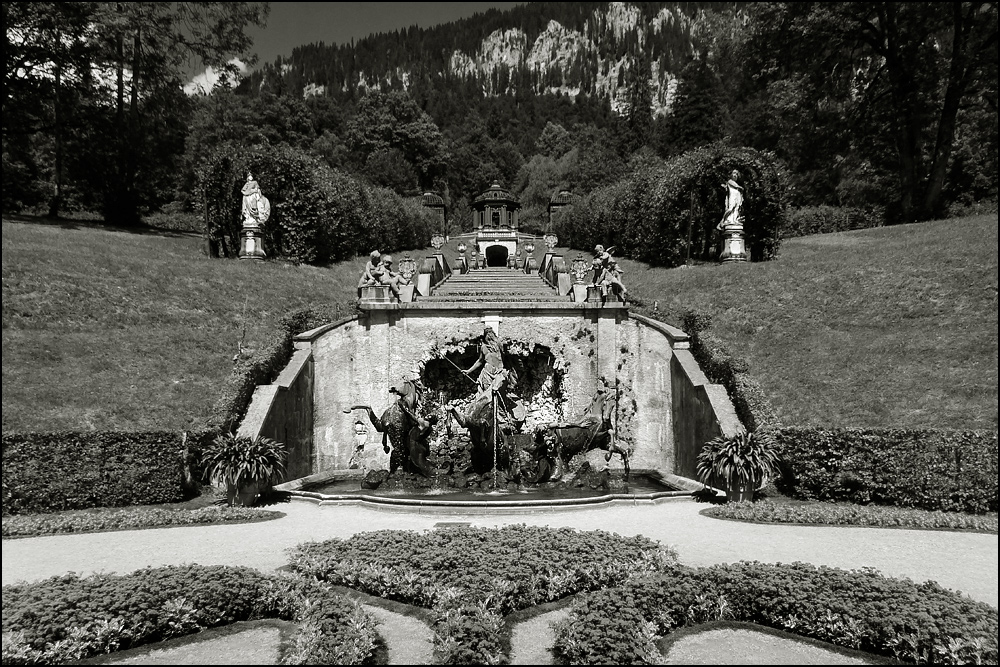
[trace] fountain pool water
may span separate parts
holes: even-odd
[[[386,505],[435,506],[531,507],[535,508],[598,504],[619,500],[649,502],[664,498],[688,496],[692,493],[672,485],[655,473],[633,473],[627,485],[620,479],[612,479],[605,489],[562,483],[552,483],[524,486],[510,484],[506,489],[492,489],[492,484],[485,489],[432,486],[425,488],[415,488],[411,484],[382,486],[376,489],[360,489],[358,479],[326,480],[293,492],[294,495],[320,501],[357,501]]]

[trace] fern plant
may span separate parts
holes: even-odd
[[[741,432],[731,437],[720,436],[707,443],[698,454],[696,472],[703,483],[708,484],[711,479],[724,481],[731,500],[751,500],[753,491],[764,485],[769,478],[778,474],[778,465],[779,459],[772,439],[767,433]]]
[[[214,442],[203,454],[205,469],[213,484],[226,486],[230,491],[230,504],[235,504],[233,490],[252,486],[269,485],[282,476],[285,472],[286,448],[284,444],[263,436],[254,438],[238,437],[233,434],[222,434]]]

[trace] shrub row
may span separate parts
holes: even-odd
[[[657,635],[665,635],[675,628],[715,620],[732,620],[756,623],[846,647],[919,663],[988,664],[997,662],[997,614],[994,608],[929,582],[921,584],[883,577],[871,568],[850,571],[798,563],[789,565],[742,562],[705,568],[675,567],[672,571],[634,579],[620,586],[583,596],[575,602],[569,617],[558,626],[554,653],[570,664],[649,664],[658,657],[650,645]]]
[[[218,433],[231,433],[238,427],[251,403],[253,393],[258,385],[271,383],[290,360],[294,349],[293,339],[296,334],[333,322],[328,314],[309,308],[294,311],[281,318],[277,330],[256,350],[235,360],[234,368],[227,379],[209,420],[209,428]]]
[[[292,552],[291,567],[295,572],[333,584],[347,586],[373,595],[434,609],[438,619],[435,628],[435,653],[442,664],[493,664],[506,659],[501,650],[501,616],[581,591],[616,585],[638,573],[659,571],[677,562],[674,552],[645,537],[628,538],[601,531],[580,532],[570,529],[554,529],[517,525],[494,529],[458,528],[420,533],[409,531],[379,531],[359,534],[347,539],[300,545]]]
[[[778,503],[762,501],[733,503],[712,507],[702,511],[706,515],[719,518],[768,523],[786,523],[918,528],[917,529],[971,530],[997,533],[998,529],[998,519],[996,514],[981,516],[953,512],[931,511],[917,509],[820,502],[802,503]]]
[[[183,500],[187,481],[185,471],[185,446],[195,450],[208,434],[201,432],[187,434],[187,438],[177,432],[54,432],[44,433],[25,432],[2,434],[2,510],[4,515],[31,512],[47,512],[103,506],[115,507],[128,505],[165,503]]]
[[[180,510],[156,508],[134,508],[114,509],[85,513],[39,514],[5,516],[2,520],[2,537],[8,538],[67,533],[128,530],[173,526],[253,522],[279,518],[284,515],[280,512],[252,508],[219,506],[210,506],[191,510]]]
[[[591,250],[596,244],[615,245],[617,254],[659,266],[677,266],[686,262],[689,247],[691,256],[707,258],[720,239],[715,229],[725,213],[724,194],[722,187],[733,169],[740,170],[745,197],[742,213],[745,220],[745,237],[754,260],[766,260],[775,257],[780,244],[779,232],[785,215],[783,174],[773,156],[753,149],[716,143],[683,154],[667,162],[651,158],[634,165],[632,171],[619,182],[593,192],[558,218],[555,231],[563,242],[573,248]]]
[[[143,569],[128,575],[95,575],[84,579],[73,574],[3,588],[3,664],[30,664],[66,662],[146,644],[244,620],[276,617],[300,623],[295,646],[284,661],[291,664],[362,664],[371,659],[377,637],[375,620],[354,603],[318,584],[301,578],[263,574],[250,568],[194,565]]]
[[[782,478],[777,484],[782,491],[797,498],[869,503],[926,509],[980,513],[998,511],[998,456],[996,432],[923,429],[797,428],[782,425],[761,387],[749,374],[749,363],[733,354],[710,331],[711,317],[699,311],[688,311],[682,317],[682,327],[691,335],[692,351],[708,378],[726,387],[739,417],[748,430],[771,430],[782,459]]]
[[[250,172],[271,204],[271,217],[262,229],[268,254],[284,256],[295,261],[315,264],[333,262],[367,253],[376,248],[384,250],[425,246],[436,224],[432,215],[417,201],[403,199],[389,189],[375,186],[331,168],[321,160],[289,146],[255,147],[231,144],[223,146],[207,158],[199,172],[198,197],[205,209],[206,232],[209,237],[224,244],[232,256],[238,251],[241,226],[242,189]]]
[[[781,229],[781,238],[790,238],[818,234],[882,227],[885,221],[885,210],[881,207],[866,208],[844,207],[837,207],[823,205],[790,209],[785,222]]]
[[[774,431],[775,441],[784,466],[782,478],[776,483],[780,490],[800,498],[839,501],[975,513],[996,512],[998,508],[998,441],[996,432],[933,430],[929,429],[839,429],[785,427]]]

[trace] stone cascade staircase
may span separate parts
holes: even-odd
[[[552,302],[565,302],[569,300],[569,296],[561,296],[536,273],[527,274],[519,270],[504,268],[487,268],[471,271],[466,274],[454,274],[433,290],[431,296],[418,298],[419,303],[497,302],[514,302],[529,303]]]

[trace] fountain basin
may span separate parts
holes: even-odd
[[[633,471],[627,489],[614,490],[569,487],[543,484],[508,490],[490,491],[453,488],[403,489],[360,489],[361,476],[354,471],[329,471],[276,486],[276,490],[288,492],[291,496],[324,504],[358,503],[376,506],[423,508],[433,507],[463,509],[512,509],[517,508],[537,510],[594,506],[618,501],[646,503],[669,499],[690,497],[694,491],[702,488],[702,484],[674,475],[664,475],[655,471]]]

